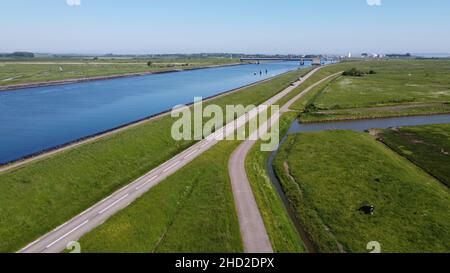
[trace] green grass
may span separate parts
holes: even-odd
[[[323,68],[312,76],[294,91],[297,94],[319,81],[338,72],[343,71],[351,67],[359,65],[362,62],[356,61],[350,62],[344,62],[331,65]],[[295,110],[301,111],[301,112],[305,110],[306,106],[313,102],[314,100],[322,90],[325,85],[332,79],[331,79],[316,87],[291,106],[290,109]],[[295,95],[290,98],[286,97],[286,103],[290,99],[295,96]]]
[[[82,246],[83,252],[193,252],[239,252],[243,251],[228,171],[228,161],[233,151],[242,143],[238,141],[222,141],[216,146],[149,191],[131,205],[111,218],[107,222],[81,238],[80,242]],[[257,178],[257,182],[252,184],[259,205],[275,251],[280,252],[306,252],[290,220],[276,191],[269,180],[261,181],[259,173],[251,172],[250,179]],[[268,153],[258,153],[260,141],[255,147],[250,160],[246,163],[252,164],[256,172],[265,171],[265,165],[259,165],[261,158],[267,160]],[[286,131],[295,117],[295,113],[290,113],[283,117],[281,124],[282,131]],[[246,125],[247,134],[249,129]]]
[[[261,152],[260,147],[261,141],[258,141],[251,150],[246,160],[246,171],[253,190],[254,195],[265,224],[266,229],[272,244],[274,251],[280,253],[305,253],[306,249],[287,213],[283,203],[268,175],[266,165],[271,152]],[[280,130],[282,136],[288,130],[292,122],[297,116],[292,113],[288,113],[283,115],[280,121]]]
[[[399,117],[421,115],[429,115],[446,113],[450,113],[450,103],[418,103],[414,104],[406,104],[399,106],[360,108],[322,111],[303,113],[301,116],[301,121],[305,123],[316,122],[348,120],[369,119],[391,117]]]
[[[232,253],[243,252],[238,221],[235,210],[230,181],[227,168],[230,155],[239,144],[238,142],[223,141],[213,148],[152,189],[128,207],[115,215],[106,222],[83,237],[79,241],[83,252],[95,252],[108,253],[113,252],[128,253],[179,252],[186,253],[199,252]]]
[[[323,132],[291,135],[283,146],[275,164],[277,173],[289,198],[293,203],[302,222],[311,239],[318,247],[321,252],[367,252],[366,247],[368,242],[379,241],[383,252],[419,253],[426,252],[450,252],[450,196],[448,188],[405,159],[376,141],[368,134],[345,131],[330,131]],[[375,212],[373,216],[362,214],[357,210],[364,205],[375,205]]]
[[[295,105],[292,109],[305,110],[301,107],[313,103],[315,110],[304,114],[301,118],[303,122],[367,118],[375,118],[379,117],[442,113],[450,112],[450,75],[449,71],[450,61],[442,60],[389,60],[387,61],[372,61],[351,63],[350,66],[363,71],[374,70],[376,74],[357,77],[343,76],[329,84],[316,87],[310,100],[305,99]],[[348,69],[350,63],[346,64]]]
[[[376,70],[377,74],[360,77],[343,77],[327,88],[320,97],[316,99],[315,104],[319,109],[337,109],[363,107],[384,106],[404,103],[423,102],[450,101],[450,61],[410,61],[395,61],[373,62],[368,63],[360,66]]]
[[[29,83],[71,79],[87,78],[92,77],[117,75],[133,73],[152,72],[158,72],[179,69],[190,69],[214,65],[237,63],[240,61],[235,59],[213,58],[206,58],[202,59],[150,59],[146,60],[128,59],[115,60],[107,59],[91,60],[83,59],[29,60],[0,61],[0,86]],[[152,65],[148,67],[147,62],[152,60]]]
[[[413,127],[405,127],[381,130],[379,136],[383,141],[386,144],[395,151],[413,162],[448,186],[450,186],[450,124],[444,124],[442,125],[419,126]]]
[[[193,144],[193,142],[177,142],[172,139],[171,134],[172,118],[166,116],[106,137],[94,142],[88,143],[29,164],[17,169],[0,174],[0,239],[0,252],[9,252],[16,251],[22,247],[83,211],[113,192],[147,172]],[[294,71],[271,80],[222,97],[217,98],[210,102],[223,107],[228,104],[259,104],[281,91],[304,71]]]

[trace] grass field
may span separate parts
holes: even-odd
[[[381,244],[382,252],[405,252],[409,253],[436,252],[450,252],[450,196],[448,188],[399,155],[374,140],[370,135],[348,131],[329,131],[325,132],[292,135],[288,138],[275,162],[275,167],[288,196],[293,203],[310,237],[321,252],[370,252],[366,248],[368,242],[376,241]],[[359,212],[359,208],[367,205],[375,205],[374,215],[366,215]]]
[[[311,109],[303,114],[301,118],[304,122],[384,117],[389,116],[406,116],[410,115],[444,113],[450,112],[450,61],[442,60],[380,60],[354,63],[350,65],[362,71],[374,70],[376,74],[359,77],[342,76],[328,84],[317,87],[313,99],[307,102]],[[303,110],[299,101],[295,108]]]
[[[268,175],[266,165],[271,152],[262,152],[260,149],[260,141],[253,147],[246,160],[246,171],[253,190],[254,195],[265,224],[266,229],[272,244],[274,251],[280,253],[305,253],[306,249],[287,213],[283,203]],[[293,112],[282,115],[280,122],[280,127],[281,135],[284,135],[289,128],[292,122],[297,117]]]
[[[290,97],[286,96],[282,102],[286,102],[292,98],[297,94],[309,87],[315,83],[325,78],[341,71],[344,71],[350,68],[358,65],[362,63],[358,61],[350,61],[348,62],[343,62],[339,63],[326,67],[321,68],[321,70],[317,72],[312,76],[308,79],[292,93]],[[313,102],[316,97],[320,92],[322,88],[328,81],[327,81],[316,87],[303,97],[292,105],[289,109],[296,110],[302,112],[305,110],[306,106]]]
[[[228,160],[231,154],[240,142],[223,141],[145,194],[131,205],[112,217],[107,222],[81,238],[80,242],[82,252],[93,252],[108,253],[112,252],[129,253],[179,252],[183,253],[202,252],[226,253],[231,252],[235,253],[243,251],[238,221],[235,209],[228,172]]]
[[[444,124],[442,125],[437,125],[395,128],[383,130],[379,131],[378,135],[382,140],[387,145],[396,152],[410,160],[423,169],[450,187],[450,124]]]
[[[116,75],[147,72],[158,72],[179,69],[191,69],[213,65],[217,65],[239,63],[239,59],[217,58],[207,58],[201,59],[122,59],[118,60],[108,59],[101,59],[97,60],[89,59],[47,59],[41,60],[37,59],[31,60],[14,60],[0,61],[0,86],[28,83],[52,81]],[[152,66],[148,66],[148,61],[152,62]]]
[[[2,203],[0,210],[0,252],[11,252],[17,250],[91,206],[106,196],[167,160],[176,154],[190,146],[194,142],[177,142],[172,139],[170,133],[173,120],[166,116],[101,139],[32,163],[11,171],[0,173],[0,199]],[[223,107],[229,104],[260,104],[286,87],[295,79],[303,75],[305,71],[294,71],[271,80],[210,101]]]
[[[218,230],[216,224],[223,225],[222,221],[216,222],[225,214],[235,216],[234,203],[224,204],[217,201],[217,195],[226,195],[231,193],[228,171],[228,162],[232,152],[237,148],[240,143],[226,141],[219,144],[208,153],[204,154],[150,191],[131,206],[125,209],[101,226],[84,236],[80,241],[85,252],[228,252],[243,252],[236,246],[232,247],[226,242],[233,241],[232,236],[226,236],[227,240],[218,240],[218,236],[222,236],[224,232]],[[259,153],[259,145],[255,145],[251,158],[247,163],[256,169],[249,175],[261,211],[275,252],[305,252],[304,247],[287,215],[280,198],[269,180],[261,177],[261,171],[265,172],[265,166],[261,160],[267,159],[268,153]],[[186,184],[199,184],[196,197],[184,203],[168,201],[162,205],[154,200],[162,200],[165,195],[171,196],[179,192],[178,188]],[[282,117],[281,130],[286,131],[296,116],[293,112]],[[171,217],[181,220],[169,220],[167,215],[156,212],[156,210],[169,211],[175,211],[179,208],[179,214],[171,214]],[[230,211],[223,211],[220,215],[214,214],[223,206],[228,207]],[[226,186],[218,188],[223,191],[209,191],[218,184]],[[207,212],[199,214],[195,212],[200,208]],[[240,239],[240,235],[234,234],[234,239]],[[113,238],[128,238],[122,241]],[[199,238],[196,243],[192,243],[195,238]],[[202,204],[205,200],[211,203]],[[160,230],[168,230],[172,233],[165,232]],[[149,238],[143,238],[143,233]],[[147,225],[150,221],[154,225]],[[305,69],[304,74],[309,71]],[[164,193],[159,193],[164,189]]]
[[[83,252],[147,252],[242,252],[242,246],[228,171],[228,162],[231,155],[241,142],[235,141],[223,141],[215,147],[195,160],[148,192],[141,198],[110,219],[104,224],[81,238],[80,242],[82,246]],[[246,164],[251,169],[249,176],[275,252],[305,252],[304,247],[291,222],[276,191],[265,173],[265,162],[270,153],[259,153],[259,142],[254,148]],[[288,113],[283,118],[281,124],[281,130],[285,132],[296,117],[295,113]]]

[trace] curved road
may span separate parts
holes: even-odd
[[[199,142],[133,182],[129,184],[57,228],[43,236],[19,251],[19,253],[55,253],[63,251],[70,242],[77,240],[85,234],[103,223],[109,218],[130,204],[149,190],[208,150],[227,136],[233,133],[238,128],[246,124],[248,120],[255,118],[260,113],[292,91],[295,87],[291,86],[270,99],[257,108],[236,120],[229,123],[223,128]],[[318,69],[314,69],[305,78],[313,74]]]
[[[245,167],[245,160],[249,151],[251,150],[256,141],[252,140],[247,140],[240,145],[230,158],[229,165],[229,173],[231,180],[233,193],[237,210],[242,239],[244,244],[244,249],[246,253],[272,253],[273,249],[257,204],[249,181],[247,175]],[[312,85],[286,103],[280,110],[280,112],[274,114],[269,121],[261,125],[257,132],[255,132],[248,139],[256,139],[255,134],[264,135],[271,126],[279,120],[280,113],[283,113],[289,110],[290,106],[317,86],[325,81],[342,73],[343,72],[339,72],[323,79]],[[283,91],[288,93],[299,86],[308,78],[318,70],[316,69],[311,72],[299,82]]]

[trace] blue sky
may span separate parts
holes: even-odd
[[[77,53],[186,53],[209,52],[276,53],[329,53],[366,52],[389,53],[395,52],[446,53],[450,51],[450,1],[446,0],[126,0],[0,0],[0,52],[23,50],[38,52]],[[370,6],[367,1],[381,1],[381,5]]]

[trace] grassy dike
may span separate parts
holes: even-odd
[[[322,68],[308,79],[300,86],[290,94],[281,100],[280,100],[279,104],[282,105],[287,102],[301,92],[315,83],[329,76],[339,72],[344,71],[358,65],[362,63],[358,61],[349,61],[335,64],[327,67]],[[321,90],[321,87],[325,85],[333,79],[331,79],[316,87],[307,94],[301,99],[294,103],[289,109],[296,110],[301,112],[305,110],[306,106],[313,102],[315,98]]]
[[[217,200],[217,196],[228,196],[231,192],[228,171],[228,161],[233,151],[239,146],[240,142],[231,142],[227,141],[220,143],[151,190],[133,204],[111,218],[106,223],[87,234],[80,239],[83,252],[170,252],[178,251],[187,252],[242,252],[242,245],[238,226],[234,204],[233,200],[230,206]],[[250,181],[275,252],[306,252],[305,248],[288,216],[283,204],[275,189],[266,175],[265,166],[269,153],[260,153],[259,148],[260,141],[250,155],[246,163]],[[280,127],[282,134],[288,129],[292,121],[296,118],[296,114],[292,112],[282,115]],[[279,101],[280,106],[288,100],[305,89],[301,86],[286,97]],[[228,226],[221,220],[225,216],[231,217]],[[188,198],[182,188],[190,189]],[[209,189],[216,185],[213,193],[202,189]],[[326,67],[332,71],[322,74],[326,75],[335,71],[332,67]],[[228,210],[222,209],[221,214],[215,213],[225,206]],[[227,227],[229,233],[225,233],[221,227]],[[199,206],[204,210],[205,214],[198,211]],[[314,82],[308,81],[308,86]],[[303,71],[304,75],[310,70]],[[219,235],[223,240],[218,239]],[[239,241],[237,245],[235,239]]]
[[[387,145],[392,149],[438,179],[450,188],[450,124],[443,124],[441,125],[418,126],[395,128],[379,130],[377,134],[381,141]]]
[[[258,141],[251,150],[246,160],[246,169],[249,181],[250,181],[255,198],[264,221],[265,226],[272,244],[274,251],[280,253],[303,253],[307,251],[288,214],[280,197],[270,179],[266,167],[270,152],[261,152],[260,147],[261,141]],[[294,112],[282,114],[280,121],[280,136],[285,135],[292,122],[297,116]]]
[[[309,236],[318,247],[320,252],[368,252],[366,245],[372,241],[380,242],[383,253],[394,252],[407,253],[450,252],[450,197],[448,188],[405,159],[376,141],[368,134],[346,131],[328,131],[326,132],[298,134],[289,136],[275,161],[275,168],[288,197],[292,202]],[[374,215],[366,215],[358,211],[364,205],[375,205]]]
[[[238,221],[235,208],[228,171],[228,159],[240,143],[236,141],[222,141],[210,150],[152,189],[128,207],[112,217],[105,223],[83,237],[80,241],[82,252],[94,253],[127,252],[135,253],[176,252],[189,253],[193,252],[236,253],[243,251]]]
[[[170,137],[173,120],[170,116],[165,116],[103,138],[54,155],[13,170],[5,172],[0,174],[0,199],[2,203],[0,210],[0,252],[11,252],[17,250],[83,211],[129,182],[137,178],[193,144],[193,142],[176,142]],[[260,104],[285,88],[295,79],[306,71],[294,71],[276,78],[209,101],[223,107],[228,104]]]
[[[228,170],[228,164],[230,156],[242,142],[238,141],[222,141],[206,153],[201,155],[192,162],[145,194],[134,203],[111,218],[105,223],[84,236],[79,240],[83,252],[93,253],[116,252],[189,252],[232,252],[241,253],[243,249],[237,216],[231,189],[231,183]],[[284,209],[283,205],[269,180],[264,189],[259,189],[255,194],[273,245],[276,252],[306,252]],[[285,132],[297,115],[290,113],[282,117],[281,130]],[[260,187],[257,183],[251,187]],[[250,131],[247,123],[246,132]]]
[[[270,180],[268,175],[266,165],[271,152],[261,152],[259,148],[262,142],[258,141],[252,149],[249,154],[246,161],[246,171],[267,230],[270,239],[275,252],[288,253],[301,253],[308,252],[292,222],[277,191]],[[282,106],[294,97],[319,80],[343,70],[347,69],[356,63],[344,63],[346,62],[323,68],[317,72],[296,89],[286,96],[278,101],[278,105]],[[289,112],[283,114],[280,119],[280,136],[284,136],[292,123],[298,116],[296,112]],[[292,106],[298,110],[303,110],[306,105],[317,93],[316,88],[296,102],[296,107]]]

